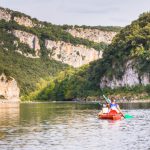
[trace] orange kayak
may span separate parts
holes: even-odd
[[[121,114],[116,112],[115,110],[112,110],[108,113],[100,114],[98,115],[99,119],[108,119],[115,120],[119,120],[123,117],[122,116]]]

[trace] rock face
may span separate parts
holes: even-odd
[[[102,51],[99,52],[92,48],[87,48],[87,47],[83,45],[79,45],[75,46],[73,44],[64,42],[62,41],[57,41],[59,42],[49,40],[45,40],[45,46],[48,50],[49,54],[49,58],[52,58],[63,63],[65,63],[74,67],[79,67],[83,65],[87,64],[92,61],[102,58]],[[18,49],[18,50],[15,51],[25,56],[26,57],[35,58],[39,58],[40,56],[40,45],[38,37],[34,35],[33,34],[18,30],[13,30],[12,32],[14,36],[16,36],[20,41],[21,42],[28,45],[30,48],[35,50],[35,56],[32,56],[34,55],[28,53],[26,54],[22,53],[22,51]]]
[[[15,21],[20,25],[22,25],[28,27],[34,27],[35,25],[32,21],[32,20],[27,17],[21,16],[23,17],[14,17],[14,21]]]
[[[1,74],[0,77],[0,99],[3,100],[15,101],[19,101],[19,97],[20,91],[17,85],[17,82],[11,77],[10,76],[8,80],[7,77],[3,74]]]
[[[113,38],[116,34],[116,32],[104,31],[103,31],[96,29],[89,29],[77,28],[73,28],[66,31],[69,32],[72,36],[82,38],[87,39],[91,41],[97,42],[98,43],[103,42],[109,44],[110,44]]]
[[[39,56],[40,50],[40,46],[38,37],[34,35],[33,34],[18,30],[13,30],[12,32],[14,36],[17,36],[15,37],[19,38],[20,42],[27,44],[30,48],[35,50],[35,56]]]
[[[90,49],[82,45],[79,45],[75,46],[69,43],[66,43],[62,41],[55,42],[57,41],[46,40],[45,42],[45,46],[49,51],[49,57],[53,58],[54,59],[62,62],[73,66],[74,67],[79,67],[85,64],[87,64],[92,61],[96,60],[102,57],[102,53],[101,51],[99,52],[92,48],[90,48]]]
[[[4,19],[4,20],[8,22],[9,21],[11,20],[11,16],[9,12],[5,9],[0,9],[0,20]]]
[[[112,80],[111,81],[108,77],[104,76],[101,80],[100,85],[101,88],[108,87],[113,88],[111,89],[119,87],[131,86],[129,87],[141,84],[145,85],[150,84],[150,74],[148,73],[146,73],[140,76],[137,71],[133,64],[135,63],[131,60],[129,61],[128,61],[126,65],[126,69],[124,74],[122,78],[122,79],[119,80],[115,78],[115,77],[114,75]]]
[[[8,11],[7,9],[1,8],[0,9],[0,20],[4,19],[5,21],[9,22],[10,20],[14,20],[16,22],[20,25],[22,25],[28,27],[33,27],[37,25],[35,24],[34,24],[32,20],[28,17],[24,16],[18,17],[15,16],[13,19],[12,15],[12,11]]]

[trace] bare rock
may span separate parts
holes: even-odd
[[[150,84],[150,74],[148,73],[144,73],[143,75],[139,75],[138,71],[137,70],[134,66],[134,61],[130,60],[126,63],[125,71],[124,76],[123,74],[122,79],[116,79],[115,75],[111,80],[107,77],[105,76],[101,79],[100,86],[100,87],[104,88],[105,87],[109,87],[113,89],[114,88],[120,87],[131,86],[135,86],[141,84],[145,85]]]
[[[4,19],[4,20],[8,22],[9,21],[11,20],[11,14],[5,9],[0,9],[0,20]]]
[[[35,50],[35,56],[39,56],[40,52],[40,45],[38,37],[34,35],[33,34],[18,30],[13,30],[12,33],[13,31],[13,35],[17,37],[18,39],[19,37],[20,42],[27,44],[30,48]]]
[[[79,67],[85,64],[87,64],[92,61],[96,60],[102,57],[102,53],[101,51],[99,52],[92,48],[87,48],[86,46],[80,45],[75,46],[70,43],[68,43],[61,41],[55,42],[57,41],[46,40],[45,43],[46,48],[49,50],[49,57],[50,57],[58,61],[60,61],[64,63],[68,64],[74,67]]]
[[[0,77],[0,99],[2,100],[15,101],[19,101],[19,98],[20,90],[15,79],[11,77],[9,77],[9,79],[3,74],[1,74]]]
[[[96,29],[91,29],[75,28],[71,28],[73,29],[68,29],[67,32],[69,32],[72,36],[81,38],[90,40],[91,41],[97,42],[98,43],[103,42],[109,44],[110,44],[113,38],[116,34],[116,32],[107,31],[103,31]]]
[[[19,17],[14,17],[14,21],[15,21],[20,25],[22,25],[28,27],[34,27],[35,25],[32,21],[32,20],[27,17],[23,16]]]

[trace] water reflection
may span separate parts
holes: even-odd
[[[68,121],[75,120],[75,116],[74,111],[76,110],[80,110],[84,113],[85,110],[92,109],[97,107],[97,105],[86,104],[72,103],[43,103],[35,104],[37,103],[34,103],[30,104],[21,104],[20,106],[21,112],[20,110],[21,121],[19,122],[26,124],[36,124],[44,122],[48,120],[51,120],[51,123],[61,123],[62,121],[68,123]],[[83,119],[82,114],[81,116],[77,116],[77,114],[76,113],[76,117],[80,117],[78,118]]]
[[[1,103],[0,106],[0,126],[12,126],[19,123],[20,109],[19,103]]]
[[[19,121],[20,115],[19,103],[1,103],[0,106],[0,139],[1,139],[5,138],[8,134],[8,128],[11,128],[17,125],[18,123],[19,125]]]

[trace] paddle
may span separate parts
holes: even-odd
[[[109,105],[111,102],[111,100],[104,95],[103,96],[104,98]]]
[[[125,119],[129,119],[134,117],[133,116],[126,114],[125,115],[121,112],[120,112]],[[109,105],[111,102],[111,100],[104,95],[103,96],[104,98]]]
[[[133,116],[126,114],[123,116],[125,119],[129,119],[133,118]]]
[[[133,116],[126,114],[125,115],[121,112],[120,112],[125,119],[129,119],[134,117]]]

